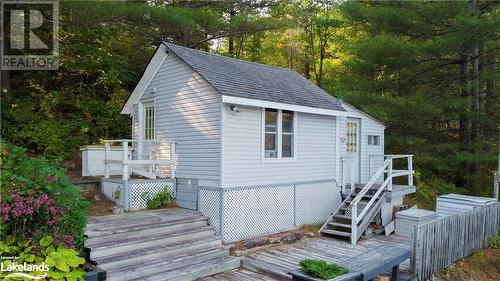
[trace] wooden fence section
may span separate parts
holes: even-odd
[[[419,226],[415,226],[412,235],[412,254],[410,267],[416,280],[423,280],[432,276],[432,274],[439,271],[460,259],[470,255],[485,246],[489,238],[498,235],[499,225],[499,214],[500,208],[498,202],[485,207],[476,208],[467,212],[454,214],[449,216],[442,217]]]

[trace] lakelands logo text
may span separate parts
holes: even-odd
[[[5,70],[55,70],[59,69],[59,47],[58,49],[59,35],[58,17],[59,10],[57,1],[6,1],[2,0],[0,8],[1,10],[1,22],[0,63],[0,69]]]
[[[49,266],[43,262],[40,264],[29,264],[25,262],[21,264],[19,264],[14,261],[10,263],[0,263],[0,270],[9,274],[4,277],[12,277],[27,278],[37,280],[43,279],[47,277],[47,273],[49,270]],[[33,275],[32,272],[44,272],[44,275]]]

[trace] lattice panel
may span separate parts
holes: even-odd
[[[209,224],[213,226],[215,230],[217,235],[221,235],[220,207],[220,201],[221,191],[212,189],[204,189],[203,187],[199,187],[198,200],[198,210],[205,216],[209,218]]]
[[[334,181],[323,182],[298,184],[296,186],[296,223],[297,227],[302,225],[324,223],[341,203],[340,194],[340,189]]]
[[[101,189],[105,196],[119,206],[122,207],[124,206],[124,196],[123,183],[119,182],[114,182],[103,180],[101,185]]]
[[[289,230],[294,228],[294,212],[293,185],[270,185],[272,186],[243,188],[224,190],[224,194],[223,237],[225,241],[233,241],[249,237]]]
[[[147,200],[152,198],[158,193],[162,191],[166,188],[172,195],[175,199],[176,193],[176,189],[175,180],[171,179],[166,179],[164,180],[147,180],[138,182],[134,181],[129,181],[130,187],[130,210],[134,210],[145,209],[147,206]]]

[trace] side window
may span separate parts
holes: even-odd
[[[264,120],[263,124],[264,138],[263,148],[264,152],[264,158],[269,159],[292,159],[296,156],[295,145],[296,138],[295,125],[296,119],[295,112],[291,111],[266,108],[263,111],[263,116]]]
[[[369,135],[368,138],[368,145],[374,145],[379,146],[380,144],[380,136],[378,135]]]

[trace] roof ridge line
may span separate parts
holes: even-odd
[[[208,52],[184,46],[171,43],[162,41],[162,43],[168,46],[168,45],[172,45],[176,47],[185,48],[183,49],[188,49],[191,51],[197,51],[195,52],[203,53],[208,55],[212,55],[222,57],[222,58],[231,60],[238,61],[245,63],[253,64],[269,68],[273,68],[280,69],[288,71],[296,72],[294,69],[286,67],[277,66],[261,63],[250,61],[244,60],[239,58],[235,58],[222,55],[221,54]]]

